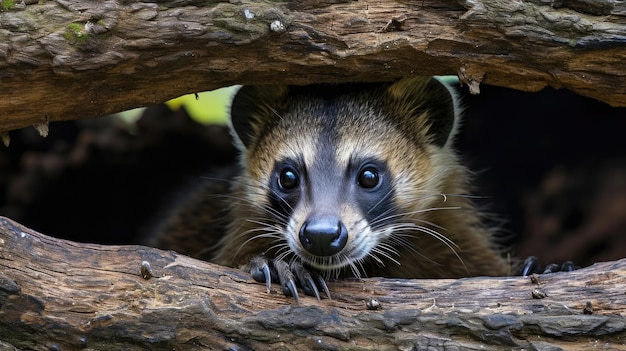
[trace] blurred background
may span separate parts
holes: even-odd
[[[466,116],[456,144],[463,159],[474,173],[476,201],[487,215],[485,220],[499,228],[499,236],[514,257],[538,256],[542,263],[572,261],[581,266],[626,257],[626,109],[618,108],[562,90],[546,89],[535,94],[482,85],[480,95],[472,96],[460,87]],[[236,153],[225,125],[228,103],[234,88],[226,88],[212,92],[189,95],[163,104],[94,119],[51,123],[49,137],[42,139],[32,127],[12,132],[10,147],[0,147],[0,213],[44,234],[76,241],[109,244],[131,244],[145,240],[158,220],[180,201],[182,195],[205,175],[235,165]]]

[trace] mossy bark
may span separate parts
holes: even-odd
[[[150,1],[82,0],[4,2],[0,15],[0,132],[59,120],[92,117],[161,102],[180,95],[234,84],[285,83],[301,84],[319,82],[389,80],[403,76],[457,74],[475,93],[483,83],[533,91],[548,85],[572,90],[617,106],[626,106],[626,3],[619,1],[510,1],[506,0],[388,1],[356,1],[338,0],[318,2],[304,1]]]

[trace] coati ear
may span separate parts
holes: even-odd
[[[272,118],[277,118],[276,114],[280,111],[282,103],[289,90],[288,86],[271,86],[244,86],[237,91],[232,101],[230,110],[231,120],[230,118],[231,128],[235,135],[239,140],[239,145],[249,149],[255,135],[259,135],[261,129],[265,123]]]
[[[405,126],[429,139],[433,143],[442,147],[447,143],[454,131],[456,115],[458,113],[455,98],[451,89],[435,78],[429,77],[412,77],[401,79],[389,86],[388,93],[396,103],[395,111],[404,121]]]

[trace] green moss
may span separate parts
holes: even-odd
[[[1,5],[2,9],[6,10],[11,8],[15,6],[15,1],[13,0],[1,0]]]
[[[82,25],[74,23],[69,23],[64,33],[64,38],[70,42],[80,44],[86,42],[89,37],[88,33],[85,32]]]

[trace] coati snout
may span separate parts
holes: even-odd
[[[348,230],[339,217],[335,215],[327,214],[329,215],[314,215],[308,218],[301,226],[299,232],[299,239],[302,246],[306,251],[315,256],[332,256],[340,252],[345,246],[348,239]]]

